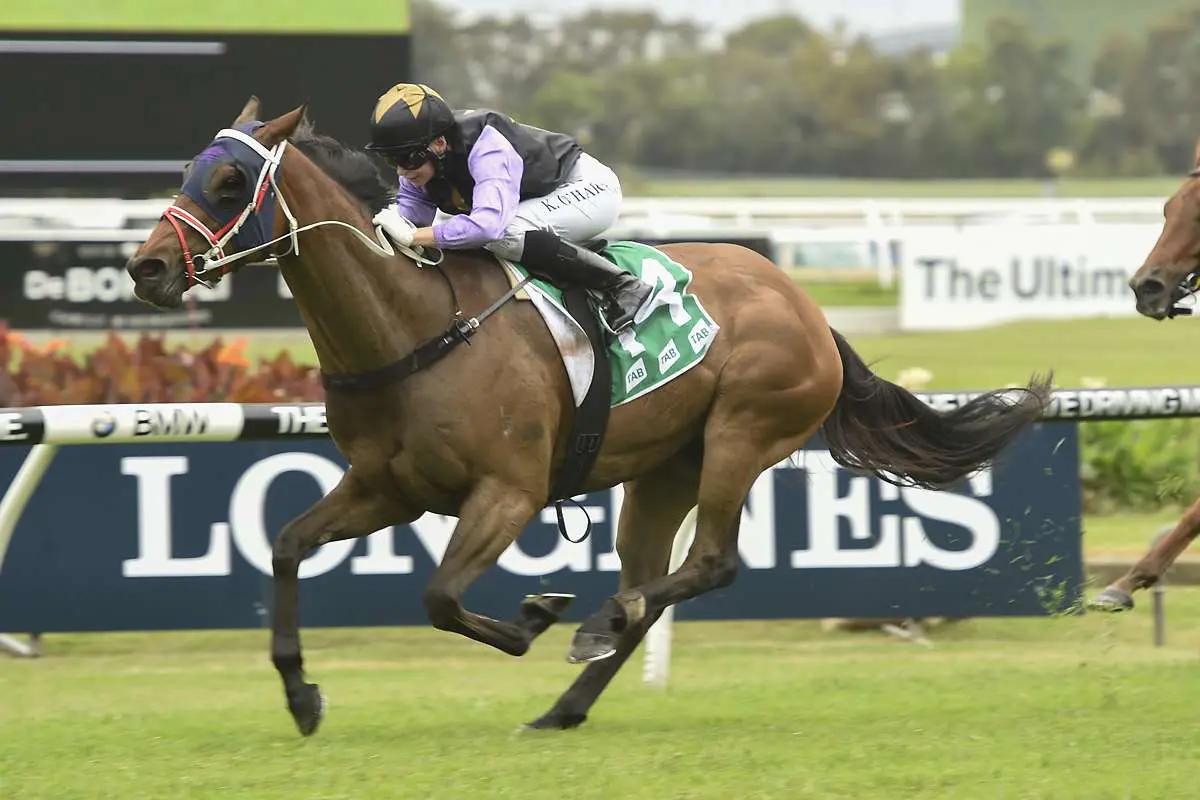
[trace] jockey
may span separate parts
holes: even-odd
[[[438,93],[423,84],[400,83],[379,97],[371,118],[371,140],[366,149],[376,152],[397,169],[400,186],[395,201],[373,219],[400,245],[435,246],[448,249],[482,247],[503,258],[521,262],[532,271],[558,283],[578,285],[603,292],[612,306],[605,315],[610,330],[618,332],[631,324],[639,308],[653,292],[653,287],[619,268],[595,252],[575,245],[598,236],[615,222],[623,194],[616,173],[589,155],[570,136],[516,123],[506,115],[490,110],[453,111]],[[451,216],[434,224],[437,209]]]

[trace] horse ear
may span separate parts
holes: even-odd
[[[296,128],[291,135],[297,138],[304,138],[312,135],[314,128],[314,123],[307,110],[308,106],[306,101],[301,107],[301,118]]]
[[[259,118],[260,108],[260,102],[257,96],[251,95],[239,114],[230,127],[234,127],[248,122],[255,121]]]
[[[292,136],[305,118],[307,107],[307,102],[296,108],[266,123],[257,133],[256,138],[265,145],[272,146]]]

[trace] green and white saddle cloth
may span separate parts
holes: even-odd
[[[608,244],[602,254],[616,265],[656,287],[651,297],[638,312],[633,325],[609,343],[609,354],[613,377],[611,406],[616,407],[651,392],[700,363],[720,329],[690,289],[692,277],[691,271],[654,247],[632,241],[616,241]],[[576,407],[586,395],[594,373],[595,358],[585,333],[563,306],[561,290],[548,282],[535,277],[517,296],[532,301],[543,317],[558,346],[570,379]],[[514,285],[528,275],[528,271],[517,263],[500,259]]]

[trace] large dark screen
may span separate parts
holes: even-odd
[[[366,140],[369,115],[377,96],[395,82],[410,80],[410,44],[408,34],[175,34],[42,31],[0,34],[0,95],[4,107],[0,129],[0,193],[11,196],[62,195],[133,197],[176,190],[181,168],[221,128],[231,122],[250,93],[261,97],[264,117],[281,114],[307,100],[318,130],[357,145]]]

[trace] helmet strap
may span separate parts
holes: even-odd
[[[446,156],[449,152],[449,149],[439,155],[431,148],[426,149],[430,162],[434,165],[435,177],[444,177]]]

